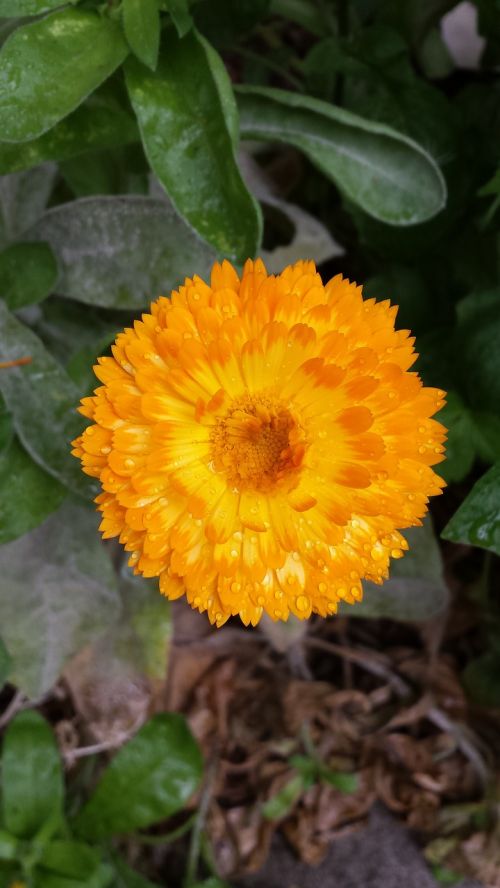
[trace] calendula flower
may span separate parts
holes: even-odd
[[[393,329],[397,310],[386,301],[363,300],[361,288],[337,275],[324,285],[312,262],[298,262],[277,276],[268,275],[262,261],[248,261],[240,278],[228,261],[213,266],[210,286],[195,275],[168,298],[159,298],[148,313],[117,337],[111,357],[101,357],[94,371],[103,385],[82,401],[81,412],[93,422],[73,444],[85,472],[100,479],[103,492],[97,498],[104,538],[119,536],[136,573],[159,577],[160,591],[172,600],[182,596],[219,627],[233,614],[255,626],[265,611],[273,620],[335,613],[340,600],[353,603],[361,599],[363,577],[380,584],[387,577],[390,558],[399,558],[409,546],[398,530],[420,524],[430,496],[439,493],[445,484],[430,467],[443,459],[444,427],[430,417],[443,406],[444,391],[424,387],[417,373],[409,371],[416,358],[409,332]]]

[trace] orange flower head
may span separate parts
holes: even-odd
[[[136,574],[159,577],[160,591],[172,600],[185,594],[189,603],[220,627],[232,614],[255,626],[265,611],[273,620],[334,614],[341,600],[353,603],[361,599],[363,577],[380,584],[387,577],[390,558],[400,558],[409,545],[398,530],[420,524],[430,496],[440,493],[444,483],[430,467],[443,459],[445,428],[431,416],[443,406],[444,391],[423,386],[418,374],[409,370],[416,358],[410,332],[393,328],[397,307],[362,297],[361,288],[337,275],[324,285],[312,262],[300,261],[277,276],[268,275],[261,260],[248,260],[240,277],[228,261],[213,266],[210,286],[195,275],[168,298],[160,297],[133,327],[119,334],[109,357],[100,358],[94,371],[102,384],[79,408],[92,422],[73,444],[85,472],[100,479],[103,491],[97,498],[103,538],[119,536]]]

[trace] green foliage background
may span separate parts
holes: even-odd
[[[450,392],[441,420],[449,427],[448,461],[440,468],[450,486],[443,539],[500,554],[500,74],[500,7],[497,0],[476,0],[479,28],[485,42],[480,68],[457,69],[441,36],[439,21],[457,4],[451,0],[111,0],[0,0],[0,363],[30,357],[32,363],[0,370],[0,672],[33,699],[51,687],[68,659],[85,644],[103,637],[116,661],[133,658],[145,675],[163,674],[169,607],[149,583],[131,578],[100,544],[91,501],[97,489],[70,455],[69,443],[82,426],[74,405],[94,387],[91,364],[159,292],[167,293],[188,274],[205,275],[215,258],[227,257],[237,264],[260,253],[272,271],[297,258],[311,258],[364,284],[366,294],[399,303],[398,324],[416,333],[423,380]],[[427,620],[447,603],[440,552],[428,521],[382,591],[367,587],[364,605],[351,615]],[[498,703],[498,693],[488,676],[500,674],[499,631],[491,629],[487,654],[468,671],[470,684]]]

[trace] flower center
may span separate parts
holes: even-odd
[[[219,419],[212,433],[212,451],[215,470],[226,472],[230,485],[240,490],[249,489],[261,491],[269,491],[285,480],[292,480],[299,470],[305,450],[303,438],[300,428],[290,412],[278,399],[262,394],[246,394],[234,401],[227,413]]]

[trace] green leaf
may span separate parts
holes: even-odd
[[[180,41],[172,29],[167,35],[157,73],[150,72],[130,58],[126,66],[126,77],[130,98],[138,119],[145,151],[153,170],[178,211],[208,243],[225,256],[241,261],[255,254],[260,244],[261,220],[258,206],[247,190],[236,162],[234,141],[234,102],[220,58],[198,34],[192,32]]]
[[[453,542],[463,543],[487,549],[500,555],[500,463],[497,463],[477,481],[469,494],[443,530],[442,537]]]
[[[468,694],[474,703],[481,706],[494,707],[500,707],[500,649],[497,648],[489,651],[469,663],[462,674],[462,680]]]
[[[37,465],[26,452],[16,439],[13,439],[9,447],[0,454],[0,489],[2,493],[0,500],[0,545],[13,540],[39,525],[49,515],[58,508],[67,494],[67,489]]]
[[[89,876],[98,868],[100,861],[100,855],[87,844],[71,840],[56,839],[50,842],[44,849],[38,863],[41,868],[66,876],[78,879],[83,879]]]
[[[125,34],[130,47],[137,58],[145,65],[154,71],[157,65],[160,40],[160,18],[158,0],[123,0],[123,20]]]
[[[17,17],[41,15],[65,4],[65,0],[0,0],[0,17]]]
[[[98,867],[92,873],[82,880],[69,877],[46,871],[42,869],[37,869],[34,881],[34,888],[108,888],[108,886],[114,886],[114,873],[111,867],[105,863],[100,863]]]
[[[45,823],[50,820],[56,824],[62,817],[62,808],[64,791],[62,769],[58,750],[52,730],[44,719],[35,710],[28,710],[15,716],[7,728],[4,739],[2,765],[2,805],[3,821],[7,830],[19,838],[32,838]]]
[[[71,442],[81,431],[83,425],[76,412],[80,393],[62,367],[45,348],[36,335],[10,313],[0,299],[0,354],[5,361],[27,357],[31,358],[31,363],[23,366],[0,370],[0,390],[13,417],[15,427],[22,444],[30,455],[38,464],[61,482],[80,495],[87,497],[95,495],[97,484],[82,473],[77,460],[71,456]]]
[[[202,771],[202,761],[200,751],[183,718],[176,714],[158,714],[142,727],[135,737],[120,749],[102,776],[92,796],[75,820],[74,827],[77,834],[91,840],[96,840],[146,827],[171,815],[182,808],[199,784]]]
[[[112,149],[139,140],[139,133],[134,118],[116,102],[107,88],[102,88],[98,92],[90,96],[82,105],[44,134],[28,142],[13,144],[0,141],[0,174],[5,174],[29,168],[46,161],[60,161],[81,155],[97,149]]]
[[[166,673],[167,663],[171,633],[171,616],[169,603],[163,596],[158,594],[157,583],[153,580],[133,576],[129,569],[124,567],[121,573],[119,586],[123,609],[121,621],[113,626],[111,632],[103,641],[108,651],[132,667],[140,674],[152,679],[163,679]]]
[[[20,243],[11,245],[0,254],[0,293],[11,310],[16,310],[26,305],[37,303],[46,298],[54,289],[58,274],[57,262],[49,246],[43,243]]]
[[[331,770],[332,769],[326,768],[321,768],[321,779],[325,782],[334,787],[344,794],[351,794],[356,792],[359,786],[359,782],[356,774],[345,773]]]
[[[99,518],[91,509],[67,502],[37,529],[12,542],[0,547],[0,574],[2,578],[2,594],[0,598],[0,623],[3,637],[12,656],[12,681],[29,696],[34,698],[47,691],[57,679],[67,660],[106,631],[119,617],[120,605],[115,576],[109,557],[99,538],[98,531]]]
[[[0,830],[0,861],[15,860],[19,857],[19,841],[4,830]],[[3,872],[0,869],[0,874]]]
[[[6,408],[5,401],[0,394],[0,456],[9,448],[14,436],[14,429],[12,419]]]
[[[472,417],[459,395],[453,392],[447,392],[447,405],[440,411],[438,419],[448,430],[448,436],[446,444],[446,460],[439,468],[440,475],[449,483],[461,481],[469,472],[472,467],[475,458],[474,433],[474,427]]]
[[[93,12],[80,9],[67,9],[17,29],[8,39],[0,52],[0,128],[3,142],[23,142],[40,136],[72,111],[118,67],[127,55],[127,47],[118,24]]]
[[[478,457],[486,463],[492,463],[500,461],[500,416],[482,412],[475,412],[472,414],[473,422],[473,437]]]
[[[449,594],[443,579],[443,569],[439,547],[435,537],[430,516],[424,520],[422,527],[411,528],[402,532],[411,547],[402,559],[391,561],[390,578],[380,586],[368,581],[363,582],[364,598],[353,607],[342,604],[339,609],[340,614],[352,617],[360,617],[387,618],[406,621],[422,621],[431,619],[443,610],[448,604]]]
[[[265,802],[262,807],[262,813],[265,818],[269,820],[279,820],[286,816],[301,796],[305,788],[304,778],[300,773],[289,780],[281,790]]]
[[[214,253],[199,239],[177,214],[167,201],[137,196],[86,198],[51,209],[29,233],[30,239],[48,240],[58,260],[60,269],[58,289],[60,295],[92,305],[117,308],[142,308],[162,293],[168,293],[188,275],[207,273],[215,257]]]
[[[377,219],[393,225],[412,225],[433,217],[444,207],[446,200],[446,186],[437,164],[416,142],[384,125],[370,121],[314,98],[266,87],[238,87],[242,138],[289,143],[302,150],[317,167],[351,200]]]
[[[178,34],[180,38],[184,37],[193,26],[193,22],[189,10],[189,4],[188,0],[166,0],[166,5]]]
[[[5,644],[0,637],[0,689],[3,687],[9,675],[11,667],[11,659]],[[2,857],[1,846],[0,848],[0,858]]]
[[[25,172],[20,172],[0,177],[0,246],[5,242],[19,238],[27,228],[35,223],[44,211],[52,191],[57,173],[57,167],[52,164],[43,164],[36,168]]]
[[[500,340],[500,289],[474,294],[461,301],[458,306],[459,326],[456,338],[456,349],[461,358],[458,367],[469,402],[479,411],[499,412],[500,398],[500,350],[497,345]]]

